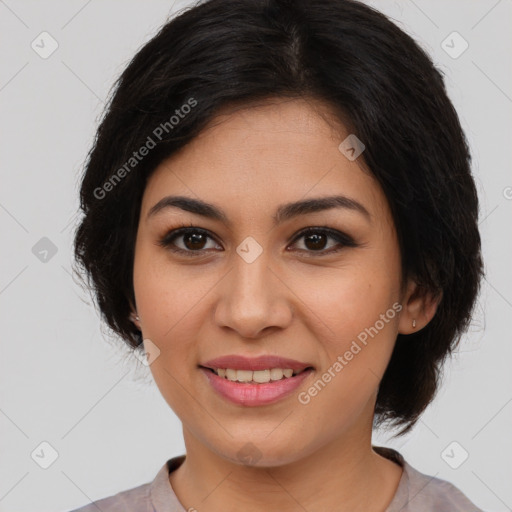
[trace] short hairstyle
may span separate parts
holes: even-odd
[[[74,237],[75,258],[106,323],[131,349],[142,345],[141,334],[129,318],[131,304],[135,304],[133,281],[134,248],[142,197],[147,179],[158,164],[196,137],[222,107],[275,98],[321,99],[366,147],[360,158],[381,187],[387,199],[396,228],[402,261],[402,281],[412,276],[423,292],[442,297],[435,316],[426,327],[411,335],[398,335],[392,356],[379,387],[373,425],[403,426],[399,436],[409,431],[437,392],[443,360],[456,348],[464,331],[468,328],[483,273],[478,226],[478,198],[470,167],[471,161],[468,145],[456,112],[446,92],[442,73],[415,41],[380,12],[355,0],[206,0],[182,10],[137,52],[115,83],[87,159],[80,189],[80,205],[83,215]]]

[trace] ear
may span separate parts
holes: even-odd
[[[417,284],[414,280],[410,279],[407,284],[407,288],[402,301],[403,308],[400,317],[398,328],[398,332],[405,335],[417,332],[423,328],[431,321],[435,314],[438,306],[442,298],[442,292],[435,294],[427,291],[422,287]]]

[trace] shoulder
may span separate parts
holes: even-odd
[[[150,482],[142,485],[126,490],[120,492],[114,495],[97,500],[87,505],[69,512],[98,512],[99,510],[103,512],[145,512],[152,509],[147,506],[150,502]]]
[[[468,497],[452,483],[434,476],[427,475],[420,472],[404,461],[404,470],[407,474],[408,486],[407,510],[418,512],[435,510],[437,512],[484,512],[480,508],[470,501]]]
[[[165,462],[156,475],[153,481],[120,492],[114,495],[100,499],[80,508],[69,511],[70,512],[150,512],[166,510],[171,512],[184,512],[182,507],[173,491],[169,481],[169,473],[177,468],[184,461],[185,455],[174,457]]]
[[[374,451],[403,467],[403,473],[394,497],[386,511],[387,512],[485,512],[471,502],[468,497],[453,484],[445,480],[422,473],[409,464],[400,452],[392,448],[387,447],[373,446]]]

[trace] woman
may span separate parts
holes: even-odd
[[[209,0],[179,14],[138,52],[119,80],[89,156],[81,190],[82,220],[75,237],[75,258],[89,278],[104,319],[139,355],[143,349],[158,388],[183,425],[186,454],[168,460],[153,481],[78,509],[88,511],[281,510],[388,511],[481,511],[453,484],[415,471],[396,450],[371,445],[373,426],[401,427],[398,436],[410,431],[435,394],[443,360],[454,350],[471,317],[482,274],[477,199],[466,140],[440,74],[420,47],[383,15],[358,1]]]

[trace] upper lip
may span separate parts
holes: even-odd
[[[246,370],[250,370],[255,371],[275,368],[288,369],[292,369],[296,371],[301,371],[312,366],[312,364],[273,355],[263,355],[258,357],[252,358],[239,355],[226,355],[209,360],[199,365],[212,369],[216,369],[221,368],[225,369]]]

